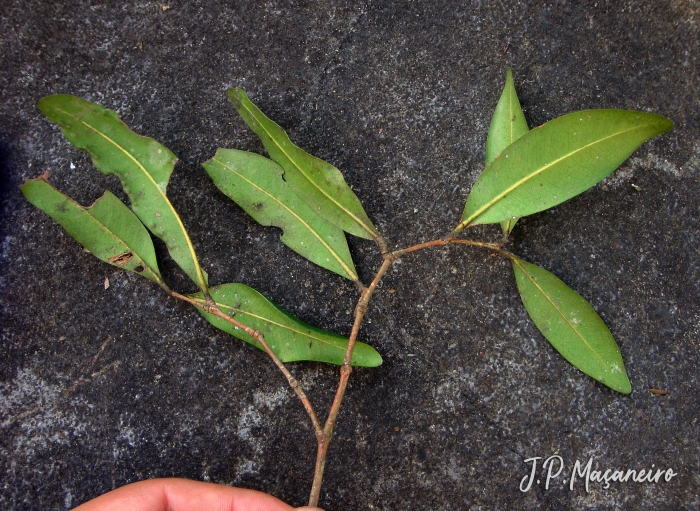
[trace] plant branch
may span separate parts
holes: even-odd
[[[370,300],[379,283],[390,266],[397,260],[409,253],[435,246],[443,246],[451,243],[468,245],[491,249],[499,253],[503,252],[500,244],[487,243],[464,239],[442,238],[415,245],[389,253],[383,238],[379,237],[375,240],[379,244],[383,257],[383,262],[370,285],[363,289],[355,309],[355,317],[344,359],[340,371],[340,379],[328,417],[322,430],[316,429],[318,448],[314,476],[308,505],[312,507],[318,504],[328,450],[338,415],[352,370],[351,360],[356,340]],[[377,240],[381,239],[381,243]]]
[[[292,388],[302,403],[310,418],[314,429],[317,435],[322,429],[320,422],[314,409],[299,382],[289,371],[266,342],[262,333],[247,326],[221,311],[216,303],[210,296],[206,296],[206,303],[202,304],[199,301],[178,293],[174,291],[170,291],[170,296],[188,303],[206,312],[216,316],[243,330],[258,342],[284,375]]]
[[[452,239],[449,243],[456,244],[462,244],[486,248],[499,252],[504,244],[500,243],[487,243],[470,240],[464,239]]]
[[[349,377],[352,371],[352,356],[355,344],[363,318],[367,311],[369,300],[376,289],[381,279],[391,265],[397,258],[392,254],[385,254],[382,264],[370,285],[363,290],[356,306],[354,322],[340,372],[340,379],[328,417],[322,431],[317,433],[317,440],[318,444],[316,466],[308,505],[312,507],[318,505],[328,449],[333,433],[337,418],[346,390]]]

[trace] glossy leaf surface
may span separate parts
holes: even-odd
[[[610,331],[592,307],[586,301],[550,272],[512,256],[511,260],[521,298],[530,317],[543,335],[565,359],[586,374],[614,390],[626,394],[631,393],[631,387],[619,349]]]
[[[513,82],[512,71],[508,69],[504,88],[493,115],[490,126],[486,144],[486,159],[485,163],[487,167],[502,151],[516,140],[529,131]],[[504,233],[509,234],[517,221],[516,218],[502,221],[501,226]]]
[[[586,190],[611,173],[642,143],[652,137],[670,130],[674,125],[667,119],[657,114],[619,110],[587,110],[566,115],[531,130],[501,152],[479,177],[470,194],[464,211],[460,228],[477,224],[495,223],[532,214],[554,206]]]
[[[101,260],[118,267],[141,275],[167,288],[160,275],[152,242],[147,230],[130,209],[115,196],[108,191],[90,207],[85,208],[54,188],[42,178],[29,180],[20,187],[27,200],[55,220],[88,251]]]
[[[77,148],[89,153],[95,166],[105,175],[117,175],[131,202],[132,209],[151,232],[165,242],[172,257],[194,282],[204,291],[207,287],[206,276],[198,263],[193,246],[181,220],[166,195],[166,188],[175,163],[177,159],[171,151],[153,139],[141,136],[133,132],[122,122],[114,111],[70,95],[54,95],[42,99],[39,103],[39,109],[52,121],[59,124],[65,137]]]
[[[347,338],[312,327],[291,315],[250,287],[239,283],[231,283],[210,288],[211,296],[218,305],[221,311],[249,327],[261,332],[269,345],[282,362],[307,361],[324,362],[341,365],[348,342]],[[356,342],[352,362],[354,366],[375,367],[382,363],[381,357],[375,349],[361,342]],[[200,310],[201,314],[214,326],[262,350],[261,346],[246,333],[220,318]],[[198,293],[191,297],[205,304],[202,294]]]
[[[329,163],[309,154],[292,143],[287,134],[282,128],[263,114],[241,89],[229,89],[228,96],[232,103],[246,123],[260,138],[271,158],[284,169],[285,179],[299,196],[320,215],[330,222],[347,232],[363,238],[370,239],[377,237],[379,233],[367,216],[359,200],[347,184],[339,170]]]
[[[289,186],[282,178],[283,170],[279,165],[265,157],[252,153],[237,150],[219,149],[214,157],[202,165],[220,190],[240,206],[261,225],[281,227],[284,233],[280,239],[283,243],[312,262],[354,281],[358,279],[343,231],[314,212]]]

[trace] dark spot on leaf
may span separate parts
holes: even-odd
[[[259,202],[254,204],[253,203],[253,208],[254,207],[256,211],[261,211],[264,207],[265,206],[261,203]]]
[[[134,268],[134,270],[135,272],[140,273],[144,271],[144,267],[140,265]]]
[[[123,267],[125,265],[130,261],[133,256],[133,252],[127,252],[120,255],[108,258],[108,261],[113,264]]]

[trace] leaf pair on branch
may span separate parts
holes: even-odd
[[[663,116],[642,112],[615,110],[586,110],[565,115],[529,131],[513,84],[512,73],[508,70],[505,86],[492,118],[486,148],[486,166],[469,195],[457,233],[467,227],[478,224],[500,223],[506,237],[511,232],[518,218],[545,210],[587,190],[615,170],[637,147],[650,138],[671,129],[673,124]],[[513,267],[519,292],[528,313],[539,330],[564,358],[585,373],[616,391],[627,394],[632,390],[618,346],[608,328],[588,303],[559,279],[547,271],[507,253]]]

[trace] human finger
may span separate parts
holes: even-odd
[[[188,480],[171,478],[172,479],[154,479],[130,484],[107,493],[74,509],[74,511],[293,511],[293,508],[276,498],[262,492]]]

